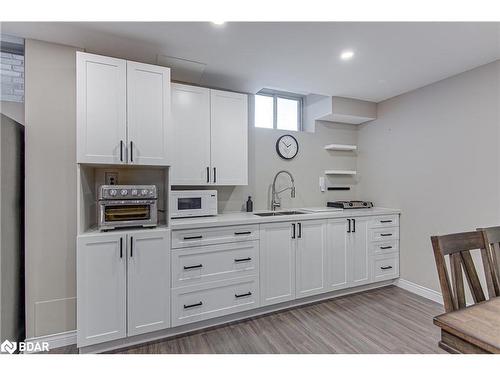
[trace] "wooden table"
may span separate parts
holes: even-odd
[[[500,296],[487,301],[456,311],[440,315],[434,318],[434,324],[441,328],[441,340],[438,346],[451,353],[469,353],[473,354],[486,353],[495,353],[500,354]]]

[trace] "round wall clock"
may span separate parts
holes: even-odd
[[[290,135],[284,135],[279,137],[276,143],[276,151],[280,157],[286,160],[291,160],[297,155],[299,147],[298,142],[294,136]]]

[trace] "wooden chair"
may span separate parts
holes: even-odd
[[[443,296],[445,311],[450,312],[466,307],[465,290],[463,278],[463,273],[465,274],[468,285],[475,303],[481,302],[486,300],[486,296],[481,286],[474,262],[471,255],[471,250],[479,249],[483,252],[488,252],[490,248],[485,231],[476,231],[437,236],[432,236],[431,238],[440,284]],[[498,279],[492,276],[492,267],[489,256],[483,256],[482,260],[485,273],[491,275],[487,280],[491,280],[491,289],[494,293],[489,293],[489,298],[500,295],[494,291],[499,291]],[[451,282],[448,274],[445,259],[447,255],[450,257],[450,262]]]
[[[485,238],[487,244],[487,248],[481,250],[482,261],[485,267],[489,266],[490,270],[485,270],[485,274],[489,297],[500,296],[500,227],[479,228],[477,230],[482,232]]]

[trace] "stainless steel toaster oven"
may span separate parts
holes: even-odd
[[[153,227],[157,226],[157,190],[155,185],[103,185],[99,188],[97,207],[98,213],[98,228],[101,230],[109,230],[124,227]]]

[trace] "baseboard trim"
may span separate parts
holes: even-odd
[[[75,345],[77,341],[77,335],[76,331],[69,331],[51,335],[37,337],[31,338],[25,340],[26,343],[41,344],[42,342],[49,343],[49,349],[53,349],[70,345]]]
[[[443,301],[442,294],[438,292],[428,288],[404,279],[398,279],[394,284],[396,286],[413,293],[433,301],[438,303],[442,305]]]

